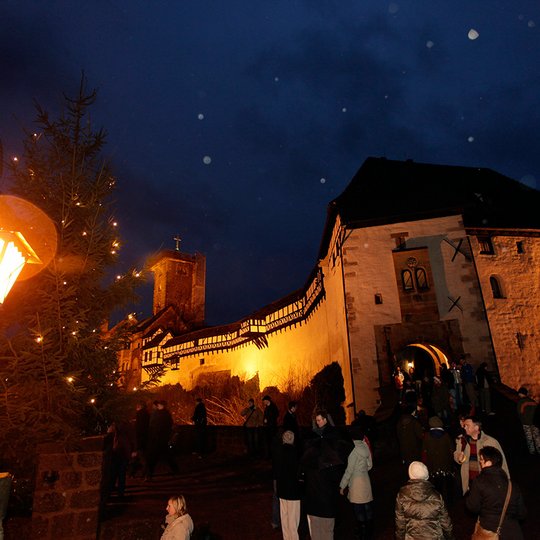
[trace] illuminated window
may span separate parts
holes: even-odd
[[[420,291],[429,289],[428,281],[426,272],[424,268],[416,268],[415,271],[415,276],[418,289]]]
[[[489,279],[492,292],[493,298],[497,299],[501,299],[504,298],[502,291],[501,284],[498,278],[492,275]]]
[[[410,270],[403,270],[401,273],[402,284],[403,286],[403,290],[407,292],[412,291],[414,291],[414,285],[412,273]]]

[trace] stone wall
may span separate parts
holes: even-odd
[[[500,377],[503,383],[515,389],[523,385],[527,386],[533,395],[540,396],[540,372],[539,368],[540,344],[540,238],[532,236],[519,236],[492,235],[493,254],[480,253],[480,247],[477,237],[472,237],[471,241],[494,345]],[[497,279],[502,295],[495,299],[490,282],[491,277]]]
[[[32,538],[52,539],[95,540],[98,534],[100,513],[104,496],[104,474],[109,457],[107,437],[89,437],[81,440],[77,445],[67,449],[61,444],[45,444],[38,447],[39,456],[37,469],[32,520]]]
[[[443,353],[450,359],[463,350],[471,354],[472,362],[478,366],[482,360],[494,365],[493,350],[474,263],[461,217],[457,215],[423,220],[354,229],[348,232],[343,247],[343,266],[352,367],[357,408],[364,407],[368,413],[385,378],[383,370],[388,369],[388,351],[385,340],[376,334],[379,327],[391,327],[394,335],[405,334],[414,342],[437,339],[433,345],[439,345]],[[440,325],[431,325],[428,333],[424,322],[400,332],[397,326],[411,324],[403,320],[399,288],[401,284],[396,277],[395,258],[398,237],[405,238],[404,247],[409,250],[422,250],[424,262],[430,269],[430,292],[435,294],[437,304],[433,306],[434,319],[440,321]]]

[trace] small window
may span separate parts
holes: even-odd
[[[493,255],[494,253],[493,245],[491,237],[487,236],[479,236],[478,239],[481,254],[486,254]]]
[[[406,249],[406,236],[404,235],[402,236],[398,236],[395,238],[396,248],[400,250]]]
[[[380,305],[384,303],[383,302],[382,294],[378,293],[377,292],[374,296],[374,300],[376,305]]]
[[[204,358],[200,358],[200,365],[204,365],[205,364],[205,360]]]
[[[523,254],[525,252],[524,249],[523,241],[517,241],[516,244],[517,253],[519,254]]]
[[[426,271],[422,268],[416,268],[415,271],[415,275],[418,288],[420,291],[429,289],[429,288]]]
[[[489,279],[492,292],[493,298],[498,299],[504,298],[502,291],[501,285],[497,277],[493,276],[492,275]]]
[[[414,285],[412,273],[410,270],[403,270],[401,273],[402,283],[404,291],[408,292],[409,291],[413,291],[414,289]]]

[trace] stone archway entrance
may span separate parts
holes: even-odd
[[[411,343],[406,346],[396,354],[396,364],[401,367],[403,373],[408,373],[410,368],[414,368],[416,376],[420,378],[438,376],[442,365],[449,366],[448,358],[440,348],[428,343]]]

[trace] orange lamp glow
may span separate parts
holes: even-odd
[[[39,258],[20,232],[8,231],[0,229],[0,305],[4,300],[14,284],[16,280],[26,264],[43,264]]]
[[[6,297],[16,281],[22,281],[33,277],[50,263],[56,253],[57,245],[57,235],[55,226],[51,219],[40,209],[28,201],[14,196],[0,195],[0,304],[4,303]]]

